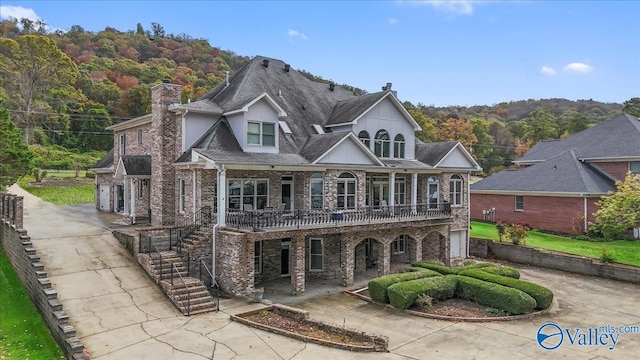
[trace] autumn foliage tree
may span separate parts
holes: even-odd
[[[479,141],[474,133],[472,124],[461,118],[449,118],[438,126],[439,139],[441,141],[460,141],[466,148]]]
[[[623,234],[632,228],[640,228],[640,174],[632,175],[630,172],[623,182],[617,182],[617,191],[602,197],[596,204],[600,209],[594,214],[595,218],[594,223],[590,224],[590,231],[603,235],[606,238],[612,238]]]

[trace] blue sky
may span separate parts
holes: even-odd
[[[185,33],[195,38],[207,38],[212,45],[246,56],[262,55],[284,60],[297,69],[303,69],[341,84],[346,83],[375,93],[387,82],[391,82],[400,99],[435,106],[460,105],[489,105],[512,100],[549,98],[586,99],[619,103],[640,95],[640,1],[516,1],[494,2],[472,1],[355,1],[351,2],[303,1],[210,2],[206,1],[19,1],[3,0],[0,6],[0,16],[41,18],[53,29],[67,30],[73,25],[81,25],[85,30],[98,31],[110,26],[122,31],[135,30],[137,22],[149,29],[152,21],[161,24],[168,33]]]

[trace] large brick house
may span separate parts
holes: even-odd
[[[609,192],[616,190],[615,182],[624,180],[628,172],[640,174],[640,122],[637,118],[627,114],[623,114],[563,139],[543,141],[535,145],[523,157],[513,162],[520,167],[501,171],[471,185],[471,217],[478,220],[487,219],[487,213],[493,219],[516,223],[527,223],[532,227],[550,231],[571,234],[583,233],[597,208],[594,203]]]
[[[109,127],[114,133],[114,150],[95,166],[97,191],[96,205],[100,210],[121,212],[128,221],[135,222],[137,217],[149,217],[153,227],[160,229],[199,218],[203,210],[212,213],[215,247],[215,276],[222,289],[238,295],[248,295],[259,282],[291,276],[292,293],[304,293],[305,282],[320,279],[338,279],[346,286],[353,283],[355,275],[377,266],[379,274],[389,273],[393,264],[431,258],[450,263],[467,256],[469,217],[469,174],[481,169],[459,142],[425,143],[414,137],[420,127],[403,107],[388,82],[381,92],[357,96],[338,85],[312,81],[282,61],[258,56],[197,101],[182,103],[180,85],[163,83],[151,88],[152,113]]]

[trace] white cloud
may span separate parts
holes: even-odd
[[[303,40],[307,40],[308,39],[306,35],[305,34],[298,31],[297,30],[289,29],[288,32],[288,36],[291,37],[299,37],[303,39]]]
[[[26,18],[35,21],[42,20],[35,12],[32,8],[26,8],[19,6],[2,5],[0,8],[0,18],[4,20],[6,19],[13,18],[17,19]]]
[[[472,1],[468,0],[427,0],[422,2],[430,5],[436,9],[461,15],[471,15],[473,12],[473,8]]]
[[[388,20],[388,24],[390,25],[394,25],[397,24],[398,20],[397,18],[391,18]]]
[[[583,73],[588,73],[594,70],[595,69],[591,66],[583,63],[577,62],[573,62],[564,67],[564,71],[566,72]]]
[[[541,70],[540,68],[540,73],[544,75],[548,75],[551,76],[556,74],[556,72],[553,68],[545,66],[542,66]]]

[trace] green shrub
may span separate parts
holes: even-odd
[[[419,295],[426,295],[437,301],[447,299],[453,297],[455,293],[458,279],[454,276],[433,276],[435,277],[424,278],[396,283],[388,287],[387,291],[389,299],[389,303],[393,306],[400,309],[406,309],[415,304],[416,300]]]
[[[520,274],[518,270],[514,268],[506,266],[500,265],[492,265],[494,266],[489,266],[481,268],[485,272],[497,275],[505,276],[511,278],[518,279],[520,278]]]
[[[419,267],[409,266],[403,269],[402,270],[403,273],[409,272],[413,272],[429,270],[423,267]]]
[[[479,304],[503,310],[508,313],[515,315],[528,313],[532,311],[536,308],[536,300],[524,292],[520,290],[466,276],[456,276],[458,283],[456,290],[456,296],[459,298],[470,300]]]
[[[438,264],[431,261],[422,261],[416,262],[411,264],[411,266],[416,267],[420,267],[432,270],[444,275],[457,274],[461,271],[468,269],[477,268],[487,267],[493,265],[490,263],[479,263],[471,265],[464,266],[450,267],[443,264]]]
[[[592,241],[592,240],[588,235],[582,234],[580,235],[574,236],[574,239],[578,240],[587,241]]]
[[[390,285],[400,282],[435,276],[441,276],[441,274],[437,272],[426,269],[422,269],[421,271],[405,272],[407,273],[384,275],[370,280],[368,284],[369,293],[373,301],[384,303],[388,303],[389,301],[387,289]]]
[[[553,293],[548,289],[540,285],[517,279],[486,272],[485,269],[472,269],[470,270],[464,271],[459,274],[460,275],[476,278],[484,281],[514,288],[524,292],[536,300],[536,309],[546,309],[551,305],[553,298]]]
[[[417,296],[415,303],[415,305],[423,309],[428,309],[432,308],[433,304],[433,298],[430,296],[425,294],[421,294]]]
[[[614,262],[613,254],[612,253],[610,249],[606,247],[603,247],[601,251],[600,260],[605,263],[610,263]]]

